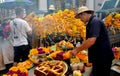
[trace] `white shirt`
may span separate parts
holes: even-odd
[[[20,18],[16,18],[14,19],[10,22],[10,27],[11,27],[12,40],[13,39],[13,46],[21,46],[21,45],[28,45],[28,43],[26,38],[27,38],[27,32],[29,32],[31,30],[31,28],[29,25],[26,21]],[[14,23],[17,24],[15,27]],[[15,22],[13,23],[13,22]]]

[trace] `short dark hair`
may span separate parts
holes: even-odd
[[[20,15],[21,13],[22,10],[23,12],[23,8],[19,7],[18,6],[15,10],[16,15]]]

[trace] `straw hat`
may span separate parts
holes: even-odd
[[[92,11],[90,12],[94,13],[94,10],[90,9],[89,8],[85,6],[82,6],[78,8],[77,13],[75,17],[75,18],[79,18],[78,17],[79,14],[87,11]]]
[[[49,10],[55,10],[55,9],[54,5],[50,5]]]

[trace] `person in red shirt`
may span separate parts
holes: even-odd
[[[10,19],[7,20],[5,20],[2,24],[2,28],[3,26],[2,30],[3,38],[7,39],[9,37],[10,33],[10,26],[9,22],[10,24]]]

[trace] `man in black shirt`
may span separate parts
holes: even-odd
[[[83,21],[85,24],[86,22],[86,41],[83,42],[80,47],[75,48],[72,52],[73,55],[75,55],[79,52],[83,50],[88,49],[88,56],[89,62],[91,62],[93,66],[92,71],[92,75],[95,76],[110,76],[110,70],[112,62],[112,61],[114,58],[114,56],[111,48],[110,45],[109,39],[106,28],[104,25],[104,23],[100,20],[94,17],[94,11],[89,9],[85,6],[81,6],[83,7],[78,8],[77,15],[74,17],[79,18],[80,18],[82,22]]]

